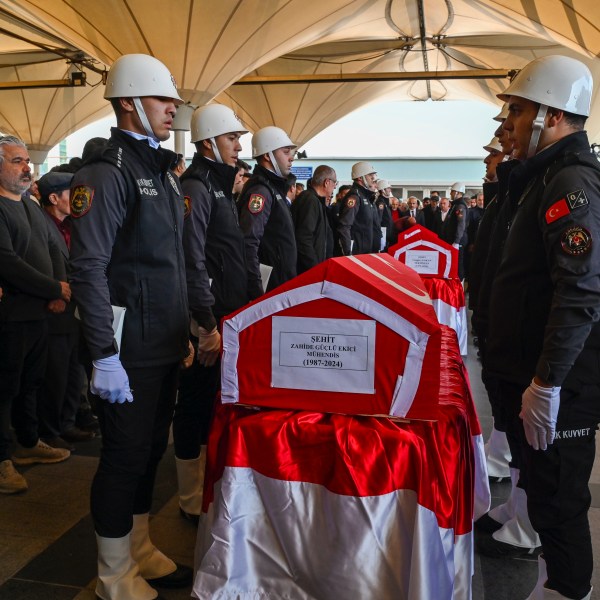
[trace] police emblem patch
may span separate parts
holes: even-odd
[[[248,202],[248,209],[250,213],[254,214],[258,214],[263,210],[265,203],[265,197],[259,194],[252,194]]]
[[[71,189],[70,197],[71,215],[74,218],[78,218],[86,214],[90,210],[94,194],[94,189],[88,186],[80,185]]]
[[[562,250],[570,255],[577,256],[585,254],[591,249],[592,243],[591,233],[581,226],[574,226],[569,228],[562,234],[561,241]]]
[[[355,198],[352,197],[347,200],[346,204],[348,208],[352,208],[356,205],[356,201]]]
[[[585,193],[583,189],[581,189],[568,193],[566,196],[567,201],[571,210],[590,204],[589,203]]]
[[[184,196],[184,218],[186,218],[191,214],[192,204],[192,200],[190,196]]]

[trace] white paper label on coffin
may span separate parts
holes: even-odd
[[[420,274],[437,275],[439,268],[439,251],[417,250],[407,250],[406,253],[405,262],[406,266],[413,268],[416,272]]]
[[[396,250],[393,255],[396,260],[400,260],[399,256],[404,253],[408,253],[412,249],[421,246],[431,247],[435,252],[446,256],[446,265],[442,276],[446,278],[450,276],[451,262],[451,251],[429,241],[423,240],[418,240]]]
[[[374,394],[375,360],[375,342],[376,324],[374,320],[333,319],[293,317],[272,317],[272,386],[280,388]]]

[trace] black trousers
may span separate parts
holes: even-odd
[[[37,402],[37,390],[42,383],[46,364],[47,342],[47,324],[45,319],[25,322],[0,322],[0,461],[10,458],[11,433],[10,432],[11,418],[18,442],[25,447],[32,447],[38,442],[38,426],[36,406]]]
[[[200,455],[201,445],[207,443],[209,430],[213,412],[213,408],[220,385],[220,358],[213,367],[202,367],[196,359],[189,368],[181,371],[179,385],[179,391],[173,421],[173,436],[175,453],[178,458],[188,460],[196,458]]]
[[[600,418],[600,386],[587,384],[572,378],[561,390],[561,400],[557,423],[557,439],[544,451],[536,451],[527,443],[519,414],[522,394],[526,387],[504,382],[499,382],[499,392],[502,402],[508,441],[513,457],[517,457],[521,472],[519,484],[526,491],[529,517],[540,538],[548,573],[548,586],[569,598],[582,598],[590,591],[593,568],[593,557],[588,515],[591,499],[588,485],[595,456],[595,434]]]
[[[96,531],[101,537],[118,538],[123,537],[131,531],[134,514],[143,514],[150,511],[157,466],[166,449],[176,396],[179,363],[169,365],[139,368],[126,368],[134,398],[133,402],[114,404],[98,399],[99,418],[102,435],[102,447],[99,465],[92,484],[91,495],[91,509]]]
[[[79,346],[79,331],[74,332],[48,335],[48,352],[47,365],[43,385],[39,388],[37,405],[39,424],[39,433],[41,437],[54,437],[59,436],[65,431],[74,427],[76,414],[79,406],[84,377],[83,369],[79,362],[78,352]]]

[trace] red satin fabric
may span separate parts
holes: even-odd
[[[465,301],[464,290],[459,279],[449,279],[430,277],[422,277],[423,282],[432,300],[437,299],[441,300],[449,305],[459,309],[465,306]]]
[[[218,404],[210,434],[204,493],[203,511],[207,511],[214,494],[214,485],[220,478],[225,467],[248,467],[270,478],[319,484],[338,494],[364,497],[385,494],[398,489],[412,489],[417,495],[419,504],[435,513],[440,527],[453,528],[457,535],[469,532],[472,527],[474,492],[474,455],[471,437],[480,432],[463,363],[458,350],[454,331],[443,326],[440,402],[439,421],[397,422],[387,418],[363,417],[302,411],[270,410]]]

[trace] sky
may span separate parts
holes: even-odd
[[[467,101],[430,102],[394,102],[371,105],[350,114],[333,124],[303,146],[309,158],[326,157],[354,157],[367,158],[391,156],[402,157],[437,157],[442,156],[465,157],[484,157],[482,146],[490,142],[497,124],[491,119],[500,111],[499,107],[479,102]],[[88,126],[67,138],[68,157],[80,155],[85,141],[95,136],[107,137],[111,126],[115,124],[114,117],[108,117]],[[242,139],[242,157],[250,157],[251,135],[244,135]],[[195,150],[189,142],[186,146],[186,155],[189,159]],[[173,149],[173,136],[164,146]],[[57,148],[50,151],[50,156],[59,154]]]

